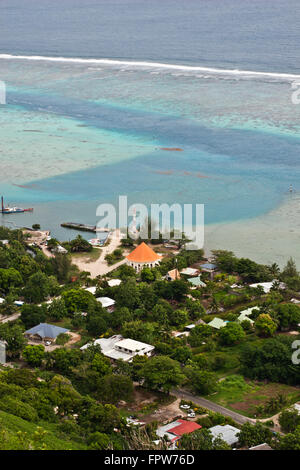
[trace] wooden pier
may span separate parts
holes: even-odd
[[[111,231],[107,228],[100,228],[94,225],[83,224],[70,222],[65,222],[67,223],[61,223],[61,227],[77,230],[81,231],[94,232],[92,233],[101,232],[109,232]]]

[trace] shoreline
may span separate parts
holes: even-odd
[[[292,257],[300,269],[300,252],[299,248],[300,238],[300,194],[294,194],[289,197],[285,197],[282,203],[268,213],[252,219],[227,223],[211,224],[205,226],[205,239],[204,248],[207,255],[211,254],[211,250],[224,249],[232,251],[239,257],[247,257],[259,263],[266,264],[277,263],[282,269],[290,257]]]

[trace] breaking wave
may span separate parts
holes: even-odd
[[[142,61],[130,61],[109,59],[83,58],[50,57],[46,56],[32,56],[20,55],[0,54],[0,59],[40,61],[71,63],[83,64],[121,67],[126,69],[130,68],[139,69],[152,69],[170,71],[178,71],[188,73],[205,73],[203,77],[208,78],[211,76],[218,77],[225,77],[248,79],[252,79],[276,81],[286,81],[291,82],[300,80],[300,74],[292,74],[272,72],[250,71],[235,69],[222,69],[210,67],[184,65],[176,64],[161,63]]]

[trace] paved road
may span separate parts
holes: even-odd
[[[246,422],[255,423],[257,420],[246,417],[219,405],[213,402],[198,396],[194,395],[191,393],[184,390],[172,390],[172,394],[179,398],[192,401],[196,404],[206,408],[209,410],[220,413],[225,416],[231,417],[236,423],[241,424],[245,424]]]

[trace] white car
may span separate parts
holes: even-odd
[[[181,410],[182,409],[186,409],[186,410],[190,409],[190,406],[188,405],[182,404],[184,405],[180,405]]]
[[[192,411],[190,411],[187,416],[190,418],[194,418],[196,416],[194,412]]]

